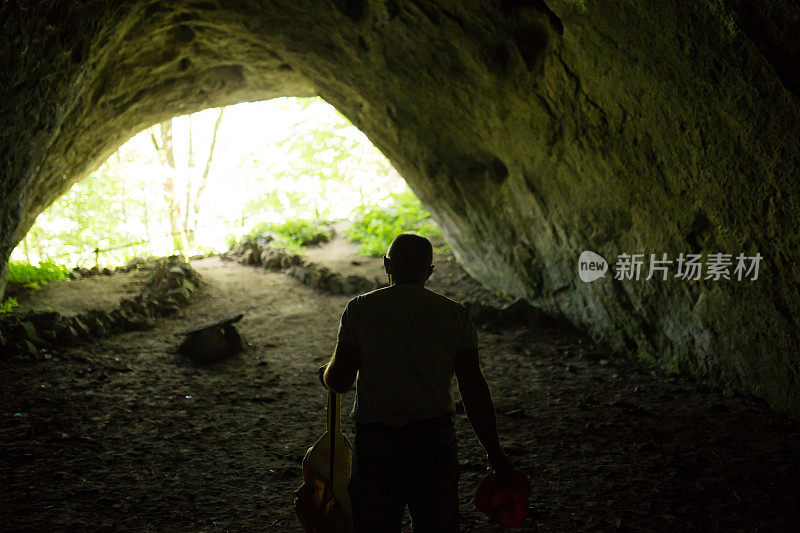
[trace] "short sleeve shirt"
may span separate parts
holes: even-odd
[[[477,334],[464,305],[415,284],[396,284],[354,298],[347,305],[342,315],[337,338],[338,342],[352,344],[360,349],[360,360],[355,401],[352,415],[356,422],[366,423],[377,422],[395,426],[401,426],[413,421],[455,412],[452,390],[455,356],[457,352],[477,348]]]

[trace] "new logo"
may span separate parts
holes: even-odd
[[[596,253],[591,251],[584,251],[579,255],[578,266],[578,273],[581,280],[588,283],[605,276],[605,274],[608,270],[608,263],[603,257]]]

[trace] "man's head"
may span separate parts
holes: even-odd
[[[424,285],[433,271],[432,260],[432,244],[427,238],[415,233],[401,233],[394,238],[384,259],[385,272],[390,276],[392,283],[414,283]]]

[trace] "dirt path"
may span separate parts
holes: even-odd
[[[161,320],[154,330],[123,334],[54,355],[49,361],[0,361],[0,524],[8,531],[99,530],[154,531],[301,531],[293,512],[292,495],[300,480],[299,460],[324,427],[324,394],[314,372],[331,354],[339,316],[348,298],[320,295],[284,274],[207,259],[193,264],[206,281],[199,298],[179,316]],[[555,327],[479,332],[484,369],[495,395],[502,440],[515,461],[533,478],[532,518],[526,522],[524,531],[622,530],[788,530],[800,520],[800,430],[757,402],[727,398],[684,381],[613,359],[574,330]],[[200,323],[242,312],[245,316],[238,328],[251,347],[238,358],[209,368],[178,365],[172,351],[180,340],[176,333]],[[470,499],[486,465],[463,412],[456,419],[460,441],[462,530],[496,532],[477,514]],[[432,287],[446,293],[495,298],[478,289],[453,262],[440,258],[439,278]]]
[[[385,276],[382,258],[356,256],[360,244],[350,241],[345,237],[348,226],[348,221],[340,221],[332,225],[335,232],[332,240],[325,245],[307,247],[302,254],[309,260],[324,266],[344,276],[353,275],[358,275],[371,280],[377,278],[383,280]]]

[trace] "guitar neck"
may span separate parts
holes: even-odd
[[[341,432],[341,395],[330,389],[328,391],[327,422],[327,430],[331,435],[340,434]]]

